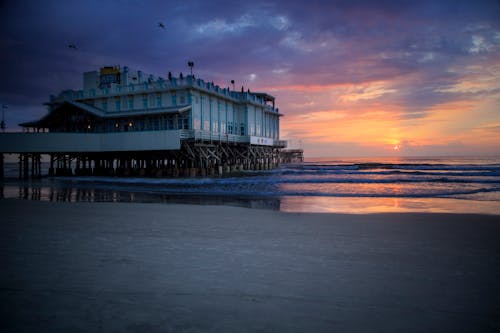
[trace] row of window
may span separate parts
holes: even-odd
[[[157,93],[159,94],[140,95],[140,108],[136,102],[138,95],[134,96],[121,97],[109,98],[101,99],[99,107],[104,111],[108,111],[110,106],[109,101],[114,99],[114,106],[113,111],[120,111],[123,109],[133,110],[136,109],[140,109],[157,108],[165,106],[174,106],[178,105],[178,100],[177,95],[174,94],[170,96],[171,100],[171,105],[165,105],[164,100],[164,95]],[[179,98],[180,105],[186,105],[186,96],[182,95]],[[95,102],[93,99],[87,103],[94,106]]]
[[[189,129],[189,119],[186,117],[180,117],[176,119],[172,117],[169,117],[165,119],[156,118],[146,119],[126,120],[114,121],[116,122],[108,121],[106,124],[106,132],[121,131],[138,131],[161,130]]]
[[[50,128],[51,132],[96,132],[100,133],[105,132],[116,132],[164,130],[190,129],[190,120],[187,116],[175,117],[170,115],[169,117],[155,118],[124,119],[116,120],[107,120],[103,123],[94,124],[90,122],[86,123],[71,123],[63,127],[55,128]],[[229,122],[225,124],[227,129],[223,132],[223,126],[221,129],[223,134],[247,135],[244,124],[234,123]],[[219,129],[217,123],[212,124],[212,128],[208,129],[210,124],[206,123],[203,129],[218,133]],[[253,130],[248,134],[253,135],[261,135]]]
[[[99,123],[93,123],[91,120],[79,122],[70,122],[58,127],[51,127],[49,131],[56,132],[99,132],[136,131],[163,130],[190,129],[190,120],[188,116],[181,116],[167,115],[169,116],[129,119],[123,119],[113,120],[109,119]]]

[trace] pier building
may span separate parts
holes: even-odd
[[[281,114],[276,106],[274,97],[262,92],[238,91],[196,78],[192,75],[174,77],[170,72],[165,78],[120,66],[109,66],[83,74],[83,90],[65,90],[50,99],[46,104],[48,111],[46,115],[36,120],[20,124],[24,132],[0,134],[1,164],[5,153],[19,153],[19,174],[21,178],[41,176],[41,154],[50,155],[49,175],[177,176],[205,176],[250,169],[254,170],[274,168],[280,161],[280,150],[287,145],[279,136]]]

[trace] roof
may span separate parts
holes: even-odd
[[[74,101],[65,101],[43,117],[38,120],[19,124],[19,126],[26,127],[36,127],[41,125],[48,120],[49,120],[53,113],[57,111],[63,107],[72,106],[91,114],[99,118],[119,118],[133,116],[164,114],[172,114],[185,112],[191,109],[191,104],[185,105],[169,107],[165,107],[150,109],[146,109],[131,111],[126,111],[106,112],[93,106]]]
[[[275,99],[275,97],[266,93],[256,92],[254,92],[250,93],[258,97],[262,98],[266,101],[274,101]]]

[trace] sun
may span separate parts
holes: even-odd
[[[398,145],[396,145],[392,148],[396,151],[399,151],[400,150],[400,146]]]

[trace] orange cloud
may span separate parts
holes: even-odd
[[[299,114],[292,114],[283,118],[282,129],[282,136],[300,139],[311,144],[333,144],[353,143],[366,148],[367,152],[372,151],[389,154],[411,152],[425,154],[426,149],[433,147],[455,145],[460,142],[471,148],[471,152],[479,146],[490,150],[494,148],[493,143],[499,144],[499,137],[494,133],[500,132],[500,121],[488,124],[489,116],[498,120],[498,116],[488,111],[482,102],[475,100],[462,100],[441,103],[421,111],[422,115],[416,118],[407,118],[408,111],[404,106],[379,103],[369,100],[356,99],[339,101],[332,109],[315,111]],[[397,144],[398,150],[393,149]]]

